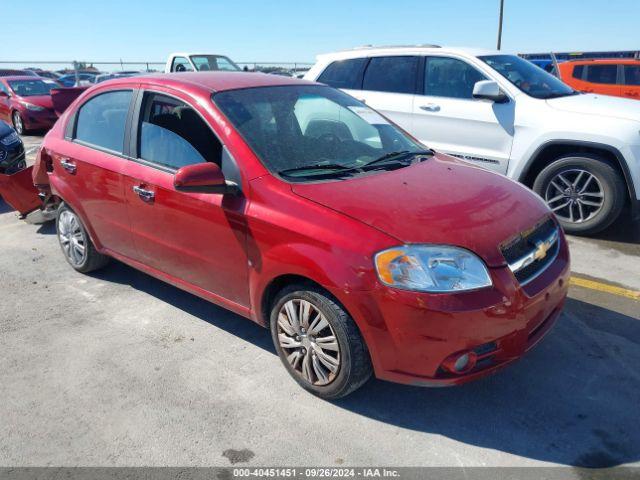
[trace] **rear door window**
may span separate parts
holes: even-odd
[[[625,85],[640,86],[640,65],[624,65],[624,73]]]
[[[132,95],[131,90],[109,92],[97,95],[91,98],[81,106],[78,112],[74,139],[88,145],[122,154],[124,141],[126,121]]]
[[[586,81],[593,83],[604,84],[616,84],[617,70],[617,65],[589,65],[587,69]]]
[[[425,72],[424,95],[433,96],[466,99],[472,99],[474,86],[476,82],[487,79],[485,76],[473,67],[465,62],[457,59],[444,57],[428,57],[426,61]]]
[[[328,85],[335,88],[352,89],[361,89],[362,73],[368,58],[358,58],[352,59],[336,61],[330,64],[319,77],[317,81]]]
[[[415,93],[419,59],[417,56],[393,56],[389,57],[375,57],[371,58],[364,75],[363,84],[363,90],[411,94]]]

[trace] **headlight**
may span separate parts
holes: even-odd
[[[0,143],[1,143],[6,146],[10,145],[18,141],[19,140],[19,136],[16,132],[12,132],[12,133],[8,135],[1,139],[0,138]]]
[[[408,290],[439,293],[448,292],[456,292],[477,289],[491,286],[492,282],[487,269],[482,260],[470,251],[458,247],[433,245],[408,245],[389,249],[378,253],[375,257],[375,264],[378,275],[382,283],[389,286]]]
[[[28,103],[25,103],[25,105],[28,110],[37,111],[41,111],[45,110],[45,108],[40,106]]]

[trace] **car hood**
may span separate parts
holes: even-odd
[[[547,100],[547,104],[551,107],[557,110],[575,113],[604,116],[623,119],[640,121],[640,102],[637,100],[603,95],[591,94],[580,94],[571,96],[552,99]]]
[[[489,266],[501,266],[506,264],[498,246],[519,233],[532,227],[550,212],[541,199],[523,186],[505,177],[442,154],[438,154],[432,158],[406,168],[366,175],[347,180],[291,185],[294,193],[365,223],[395,238],[401,243],[426,243],[454,245],[466,248],[481,256]]]
[[[52,100],[50,95],[39,95],[37,96],[19,97],[21,102],[28,103],[39,106],[44,108],[51,109],[53,108]]]

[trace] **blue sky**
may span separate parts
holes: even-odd
[[[315,54],[367,44],[396,44],[433,43],[494,48],[497,28],[498,0],[397,0],[393,1],[371,0],[270,0],[203,1],[191,0],[110,0],[104,1],[34,0],[8,1],[2,2],[3,17],[24,20],[5,22],[3,26],[0,60],[147,60],[164,60],[170,51],[194,50],[224,53],[238,61],[314,61]],[[578,50],[640,49],[640,0],[505,0],[505,22],[502,49],[516,52]]]

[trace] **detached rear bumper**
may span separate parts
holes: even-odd
[[[0,194],[6,203],[16,210],[23,216],[33,211],[38,209],[42,206],[42,202],[38,194],[38,189],[34,186],[32,175],[33,168],[32,166],[11,174],[0,174]]]

